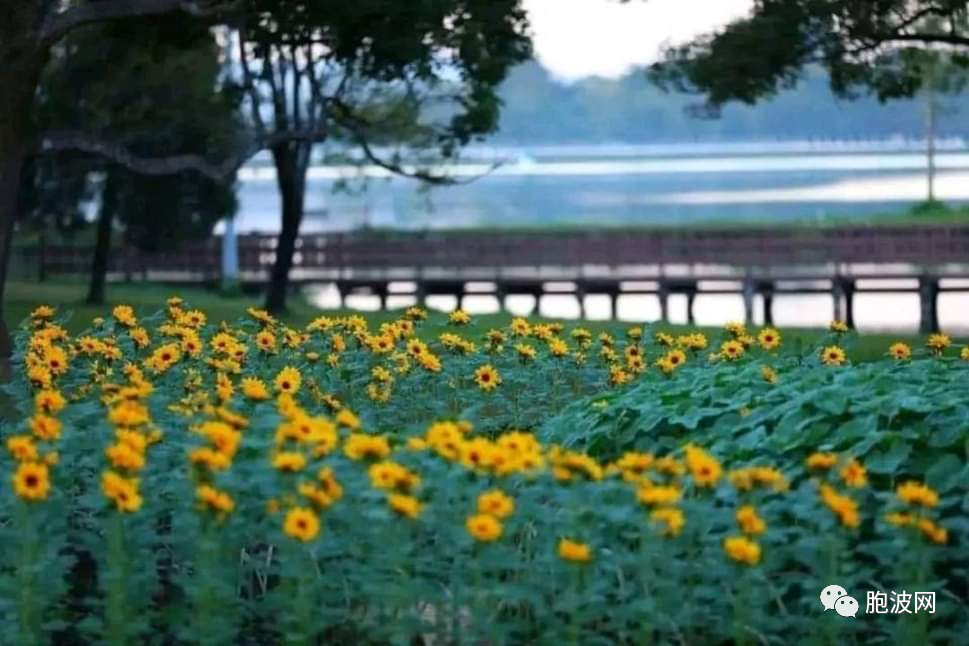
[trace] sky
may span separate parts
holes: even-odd
[[[541,63],[560,79],[569,81],[592,75],[611,77],[621,76],[632,67],[654,61],[663,45],[684,42],[699,34],[707,32],[747,13],[754,0],[630,0],[626,5],[616,0],[524,0],[524,5],[530,14],[536,56]]]

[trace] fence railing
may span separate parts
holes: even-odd
[[[305,235],[298,238],[294,272],[321,270],[344,277],[381,270],[476,269],[499,271],[520,267],[552,267],[577,269],[592,266],[616,268],[631,265],[686,265],[711,264],[744,268],[775,268],[836,263],[905,264],[931,266],[949,263],[969,264],[969,225],[767,229],[679,230],[660,231],[610,230],[595,232],[512,232],[342,233]],[[221,269],[221,241],[218,237],[153,254],[129,249],[115,250],[111,256],[109,271],[135,279],[155,274],[179,274],[186,280],[218,279]],[[91,262],[91,248],[66,245],[51,245],[44,248],[21,248],[19,261],[49,276],[88,273]],[[239,270],[253,280],[267,274],[275,259],[276,237],[268,235],[242,235],[238,237]]]

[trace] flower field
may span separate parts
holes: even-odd
[[[894,343],[879,362],[851,363],[853,335],[837,321],[816,347],[787,345],[782,331],[730,324],[718,335],[670,335],[637,326],[615,336],[517,318],[483,336],[467,332],[472,317],[456,310],[447,326],[431,330],[424,311],[413,307],[395,321],[371,327],[363,317],[318,317],[303,329],[291,329],[260,310],[225,324],[175,298],[153,315],[121,305],[78,335],[68,335],[53,308],[39,307],[17,335],[13,377],[4,388],[18,415],[2,425],[4,485],[0,494],[0,614],[5,644],[337,644],[956,643],[969,628],[969,349],[937,334],[922,349]],[[866,609],[866,592],[934,591],[934,613],[824,612],[818,594],[831,583],[844,587]]]

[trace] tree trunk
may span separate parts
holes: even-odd
[[[309,146],[302,144],[289,144],[273,147],[272,152],[277,174],[277,180],[282,206],[281,230],[277,240],[274,263],[268,287],[265,308],[271,312],[276,313],[285,311],[289,280],[289,274],[292,267],[295,248],[304,211],[306,177],[309,157]]]
[[[105,301],[105,288],[110,252],[113,219],[116,208],[116,193],[115,184],[109,177],[103,191],[98,220],[96,240],[91,270],[89,289],[86,302],[93,305],[103,305]]]
[[[40,75],[47,58],[47,52],[36,44],[35,34],[39,27],[43,3],[28,0],[21,2],[12,2],[0,9],[0,118],[0,357],[9,357],[11,346],[3,305],[3,297],[17,210],[21,173],[28,149],[28,134],[30,108]]]

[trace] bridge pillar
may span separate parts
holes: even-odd
[[[686,292],[687,302],[687,321],[688,325],[695,325],[695,300],[697,295],[697,291],[695,288],[691,288]]]
[[[743,300],[745,316],[745,324],[749,325],[753,325],[753,315],[754,305],[755,287],[754,283],[750,278],[744,279],[743,288]]]
[[[772,286],[765,289],[763,293],[764,319],[764,326],[774,326],[773,317],[773,299],[774,297],[773,290]]]
[[[855,282],[852,280],[845,280],[843,283],[844,305],[845,309],[844,316],[844,320],[849,329],[855,329],[855,310],[854,306],[855,288]]]
[[[580,319],[586,319],[585,292],[583,287],[579,285],[576,286],[575,296],[577,300],[580,314]]]
[[[939,283],[938,279],[928,276],[922,276],[919,280],[920,309],[921,313],[920,320],[920,333],[925,334],[935,333],[939,331],[937,304],[939,292]]]
[[[657,293],[660,309],[660,317],[662,322],[667,323],[669,322],[669,288],[662,280],[659,284]]]

